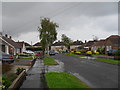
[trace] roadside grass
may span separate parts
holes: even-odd
[[[50,73],[46,73],[45,75],[47,83],[49,88],[67,88],[65,89],[70,88],[89,88],[87,85],[74,76],[70,74],[63,72],[57,73],[59,72],[48,72]]]
[[[95,59],[90,59],[93,60],[100,61],[113,64],[119,64],[120,66],[120,61],[111,59],[99,58]]]
[[[29,57],[19,57],[19,59],[33,59],[33,57],[31,56],[27,56]]]
[[[71,54],[66,53],[66,55],[74,56],[79,57],[85,57],[85,55],[81,55]]]
[[[105,54],[93,54],[93,56],[105,56]]]
[[[58,65],[58,63],[52,58],[48,56],[47,56],[42,60],[44,60],[44,64],[47,65]]]
[[[46,58],[47,57],[51,55],[45,54]]]

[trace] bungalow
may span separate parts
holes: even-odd
[[[15,54],[20,53],[20,47],[17,43],[13,41],[11,35],[8,39],[8,35],[6,34],[5,36],[1,36],[0,39],[2,42],[1,46],[2,46],[1,52],[2,51],[8,54],[17,55]]]
[[[100,40],[93,44],[92,46],[92,50],[95,52],[96,52],[98,48],[104,49],[104,52],[102,53],[108,54],[108,52],[114,52],[118,50],[119,48],[120,50],[120,45],[119,47],[120,43],[120,36],[118,35],[111,35],[111,36],[107,38],[104,40]]]
[[[25,42],[23,41],[21,42],[17,41],[19,42],[15,42],[19,45],[20,49],[20,53],[22,54],[26,51]]]
[[[59,42],[55,42],[51,47],[51,50],[59,51],[63,51],[67,50],[67,49],[62,42],[58,41]]]
[[[87,42],[86,42],[82,45],[85,49],[90,50],[92,49],[92,47],[95,43],[96,42],[98,41],[89,41]]]
[[[33,46],[37,48],[41,48],[41,46],[40,42],[38,42],[33,45]]]
[[[78,51],[78,48],[84,43],[82,41],[76,40],[78,41],[74,41],[70,47],[70,50],[73,50]]]
[[[118,35],[112,35],[106,39],[106,45],[105,43],[106,47],[105,54],[106,52],[106,54],[111,51],[114,52],[120,49],[120,36]]]
[[[105,47],[106,40],[100,40],[96,42],[92,45],[91,50],[94,52],[96,52],[99,48],[104,49]]]
[[[25,42],[24,41],[26,49],[27,48],[29,48],[33,45],[28,44],[30,43]]]

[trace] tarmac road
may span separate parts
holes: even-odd
[[[80,75],[81,79],[92,88],[118,88],[118,65],[114,65],[101,62],[97,61],[95,61],[87,59],[80,58],[78,57],[70,56],[62,54],[57,54],[59,55],[51,56],[54,58],[63,62],[64,64],[64,68],[66,72],[76,73]]]

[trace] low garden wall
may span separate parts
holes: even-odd
[[[19,75],[13,82],[12,85],[9,86],[7,90],[17,90],[21,85],[22,84],[26,77],[26,71],[24,69]]]

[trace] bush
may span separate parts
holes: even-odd
[[[6,75],[8,79],[9,80],[13,82],[17,77],[18,75],[14,73],[9,73],[11,74]]]
[[[120,56],[120,50],[119,50],[113,54],[116,56]]]
[[[77,54],[81,54],[81,52],[74,52]]]
[[[10,80],[8,80],[7,76],[2,76],[2,83],[4,87],[5,85],[5,89],[9,87],[12,83]]]
[[[71,53],[74,53],[74,51],[71,51]]]
[[[3,75],[2,78],[2,84],[1,88],[6,90],[12,83],[17,77],[18,76],[14,73],[9,73],[11,74]]]
[[[17,68],[16,71],[17,76],[18,75],[24,70],[26,69],[23,68]]]
[[[94,53],[98,55],[99,53],[100,52],[96,52]]]
[[[92,51],[87,51],[86,54],[91,55],[92,55]]]

